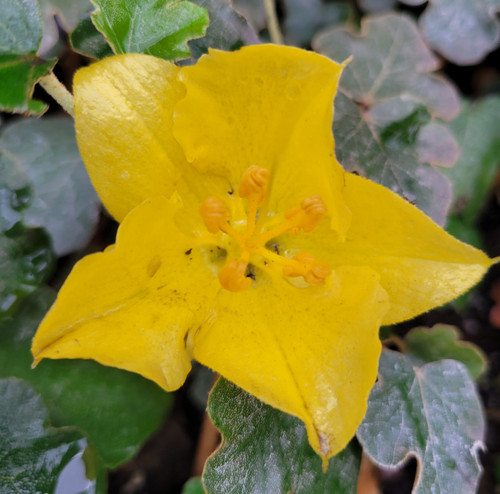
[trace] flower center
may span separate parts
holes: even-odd
[[[251,166],[243,175],[238,192],[239,197],[248,201],[247,225],[244,233],[235,230],[230,224],[231,214],[222,199],[216,196],[210,196],[201,204],[199,211],[208,231],[215,234],[221,231],[235,240],[241,253],[239,257],[229,257],[223,267],[219,270],[218,277],[222,286],[229,291],[242,291],[250,287],[252,280],[247,274],[247,270],[251,256],[256,255],[271,263],[281,266],[285,277],[302,277],[308,284],[317,286],[324,284],[326,277],[330,275],[332,270],[326,262],[320,262],[308,253],[302,252],[292,258],[285,257],[266,248],[267,242],[287,232],[297,236],[301,231],[308,233],[314,230],[326,213],[326,207],[320,196],[315,195],[305,198],[299,206],[286,212],[284,222],[267,231],[261,232],[263,220],[265,216],[264,206],[269,178],[269,171],[263,167]]]

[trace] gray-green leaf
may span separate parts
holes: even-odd
[[[65,117],[52,117],[41,120],[27,119],[18,121],[6,126],[0,136],[0,151],[16,159],[15,163],[30,180],[33,196],[31,203],[22,213],[25,225],[32,227],[44,227],[51,236],[55,252],[60,256],[84,247],[88,242],[93,232],[98,219],[99,209],[99,201],[89,179],[78,150],[72,121]]]
[[[221,430],[223,437],[222,446],[207,461],[203,476],[203,483],[208,494],[230,493],[235,494],[251,493],[256,494],[283,493],[305,494],[316,493],[355,494],[360,462],[360,450],[355,444],[351,444],[329,462],[327,473],[323,474],[321,468],[321,460],[312,449],[308,442],[305,428],[299,420],[264,404],[231,383],[221,378],[214,387],[210,397],[208,411],[215,425]]]
[[[336,140],[336,150],[339,160],[348,171],[355,171],[393,190],[420,208],[440,224],[444,222],[451,199],[451,184],[434,166],[452,166],[458,155],[458,146],[448,130],[432,118],[451,119],[459,110],[458,96],[452,85],[438,76],[428,73],[438,68],[438,61],[424,43],[414,21],[406,16],[391,14],[363,20],[361,34],[354,34],[343,28],[335,28],[319,36],[313,43],[317,50],[335,60],[342,62],[352,55],[353,59],[345,69],[340,82],[339,93],[335,102],[334,132]]]
[[[476,491],[481,469],[478,458],[479,449],[483,448],[484,420],[479,399],[472,380],[466,368],[458,361],[446,360],[427,364],[421,367],[414,366],[407,356],[391,351],[383,351],[379,366],[379,379],[370,394],[367,413],[356,434],[365,451],[376,464],[388,468],[400,467],[410,456],[416,457],[419,464],[419,474],[412,494],[444,493],[469,494]]]
[[[86,441],[76,429],[66,428],[56,429],[48,425],[48,411],[40,395],[26,382],[14,378],[0,379],[0,492],[5,493],[30,493],[79,492],[79,494],[93,494],[97,492],[104,492],[102,479],[88,479],[80,474],[86,470],[81,456],[86,447]],[[72,469],[71,479],[67,478],[66,470]],[[96,470],[96,465],[87,465],[92,470]],[[70,479],[71,484],[65,483]]]
[[[170,0],[91,0],[97,8],[91,15],[92,20],[98,30],[104,34],[115,53],[145,53],[173,61],[190,57],[190,52],[187,44],[188,40],[203,36],[209,21],[206,10],[188,1]]]

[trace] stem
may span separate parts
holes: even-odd
[[[282,34],[281,33],[277,17],[275,5],[275,0],[264,0],[264,6],[266,11],[268,28],[270,34],[271,40],[274,44],[283,44]]]
[[[74,103],[72,94],[68,91],[64,85],[59,81],[52,71],[45,75],[40,78],[39,83],[48,94],[59,103],[60,106],[70,115],[74,118]]]

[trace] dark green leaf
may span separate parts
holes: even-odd
[[[486,369],[487,360],[480,348],[471,343],[460,341],[459,338],[460,334],[458,329],[453,326],[439,324],[431,328],[425,328],[423,327],[415,328],[406,335],[405,342],[409,355],[414,358],[414,362],[420,365],[445,359],[452,359],[462,362],[467,368],[474,380],[477,379],[483,374]]]
[[[210,20],[210,24],[206,32],[206,36],[200,39],[189,42],[189,46],[192,52],[193,57],[197,58],[208,51],[208,48],[214,48],[229,51],[234,50],[244,45],[259,44],[259,39],[253,28],[244,17],[234,10],[229,0],[193,0],[197,5],[207,9]]]
[[[0,234],[0,292],[0,319],[13,312],[25,296],[33,292],[47,280],[53,269],[55,262],[55,258],[52,251],[49,236],[41,229],[26,229],[21,224],[17,224],[13,229]]]
[[[487,196],[493,180],[500,166],[500,162],[498,158],[500,154],[500,97],[490,96],[476,104],[472,104],[464,99],[460,115],[448,125],[452,133],[461,144],[460,156],[456,166],[443,171],[453,184],[453,212],[461,218],[466,225],[474,224]]]
[[[45,74],[53,68],[55,60],[46,61],[39,58],[36,55],[42,36],[42,23],[38,3],[34,0],[26,0],[22,2],[7,0],[0,0],[1,21],[0,26],[0,111],[6,111],[39,115],[45,111],[46,105],[38,101],[31,99],[34,84]]]
[[[451,184],[434,166],[452,166],[458,157],[458,145],[448,130],[433,117],[449,119],[457,113],[459,108],[458,97],[453,87],[443,79],[429,73],[438,67],[438,61],[431,53],[423,41],[413,20],[406,16],[390,14],[373,18],[366,17],[359,35],[342,28],[335,28],[319,36],[313,43],[317,50],[335,60],[342,62],[352,55],[353,59],[344,70],[335,104],[334,132],[336,140],[336,149],[339,160],[348,171],[355,171],[395,191],[424,211],[440,224],[444,222],[451,199]]]
[[[85,475],[85,467],[95,471],[96,465],[84,464],[82,457],[87,442],[77,430],[69,428],[54,429],[48,425],[48,411],[40,395],[27,383],[14,378],[0,379],[0,492],[5,493],[38,493],[93,494],[97,492],[104,492],[102,479],[87,479]]]
[[[39,101],[31,99],[33,92],[33,88],[36,83],[42,76],[51,71],[56,62],[54,59],[48,61],[41,59],[34,55],[18,55],[0,54],[0,111],[6,111],[16,113],[23,113],[31,115],[40,115],[47,109],[47,105]]]
[[[209,21],[206,10],[199,7],[188,1],[168,0],[91,0],[97,8],[91,15],[92,20],[99,31],[102,32],[116,53],[145,53],[169,60],[179,60],[191,56],[187,44],[188,40],[203,36]]]
[[[52,117],[41,120],[29,119],[20,120],[5,127],[0,136],[0,152],[16,158],[18,164],[29,178],[32,184],[33,198],[28,208],[23,211],[24,224],[31,227],[44,227],[51,236],[55,252],[60,256],[84,247],[88,242],[93,232],[98,219],[99,209],[99,201],[89,179],[84,165],[79,154],[72,120],[65,117]]]
[[[431,46],[446,58],[460,65],[472,65],[481,61],[487,54],[495,49],[500,44],[500,24],[497,19],[496,15],[500,10],[500,0],[432,0],[420,19],[420,26],[425,37]],[[414,4],[416,0],[400,0],[405,3]]]
[[[70,37],[71,45],[75,51],[91,58],[100,59],[113,54],[111,48],[104,37],[95,27],[89,17],[81,21],[81,22],[71,34]]]
[[[38,325],[54,298],[52,291],[40,290],[24,302],[13,318],[0,324],[0,377],[15,376],[31,382],[42,394],[49,404],[52,423],[57,426],[71,425],[76,426],[87,434],[89,441],[109,467],[114,467],[133,456],[148,436],[158,428],[171,404],[171,396],[152,383],[135,374],[102,366],[92,361],[82,360],[44,360],[35,369],[31,370],[32,358],[30,352],[31,340]]]
[[[202,483],[201,478],[198,477],[194,477],[189,480],[184,486],[182,492],[182,494],[205,494]]]
[[[330,460],[327,473],[323,474],[321,468],[321,460],[312,449],[308,442],[305,428],[299,420],[262,403],[256,398],[227,381],[221,378],[211,393],[208,411],[214,423],[222,432],[223,440],[221,448],[207,461],[203,475],[203,481],[208,494],[233,493],[246,493],[261,494],[293,492],[295,494],[328,493],[342,494],[347,493],[356,494],[356,484],[360,463],[360,451],[356,445],[352,444]]]
[[[284,30],[285,38],[288,44],[305,47],[309,46],[315,33],[327,26],[331,27],[339,24],[346,23],[351,13],[351,10],[348,3],[339,2],[333,3],[327,3],[323,0],[284,0],[285,17],[284,24]]]
[[[379,365],[379,379],[370,394],[366,416],[358,430],[357,435],[363,446],[364,450],[375,463],[386,468],[400,467],[410,456],[416,457],[419,464],[418,477],[413,493],[419,494],[452,492],[456,494],[469,494],[476,491],[481,469],[478,458],[479,449],[483,447],[484,421],[479,399],[472,380],[466,368],[459,362],[448,360],[426,364],[421,367],[414,366],[406,355],[384,350]]]

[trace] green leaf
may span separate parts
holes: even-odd
[[[304,47],[309,46],[315,33],[326,26],[330,26],[346,23],[351,14],[351,10],[348,3],[336,2],[338,3],[327,3],[323,0],[284,0],[285,17],[284,24],[284,30],[285,38],[288,44]]]
[[[29,204],[32,198],[31,181],[16,157],[0,148],[0,232],[1,234],[12,229],[17,224],[21,222],[23,217],[22,212]]]
[[[423,33],[429,44],[444,57],[459,65],[475,65],[500,44],[500,24],[497,19],[497,14],[500,10],[500,0],[431,0],[427,8],[420,18],[419,23]],[[406,3],[415,5],[415,0],[400,0]],[[418,3],[425,3],[422,0]]]
[[[455,137],[461,144],[460,156],[456,166],[443,171],[453,184],[453,201],[452,212],[461,218],[466,225],[474,225],[485,200],[494,178],[500,167],[498,157],[500,153],[500,96],[490,96],[477,103],[473,104],[466,100],[463,101],[461,111],[458,117],[447,125]]]
[[[458,145],[450,132],[434,118],[450,119],[458,112],[459,104],[455,89],[443,79],[429,72],[438,68],[439,63],[424,43],[413,20],[406,16],[391,14],[363,20],[361,34],[354,34],[343,28],[335,28],[324,33],[313,41],[315,49],[333,59],[342,62],[352,55],[353,58],[344,71],[335,103],[334,132],[336,140],[336,150],[339,160],[348,171],[355,171],[395,191],[425,212],[437,222],[443,225],[451,199],[451,183],[434,167],[439,166],[452,166],[458,157]]]
[[[208,48],[214,48],[229,51],[237,49],[244,45],[258,44],[260,41],[255,31],[245,18],[238,13],[233,7],[230,0],[193,0],[198,6],[207,9],[210,20],[210,24],[206,32],[206,36],[198,40],[190,41],[189,46],[195,59],[208,51]]]
[[[55,258],[51,248],[49,236],[41,229],[27,229],[19,224],[8,232],[0,233],[0,270],[2,274],[0,278],[0,319],[14,312],[21,301],[29,294],[33,292],[46,281],[52,272],[55,262]]]
[[[370,393],[367,412],[357,434],[365,452],[377,464],[385,468],[395,468],[400,466],[411,456],[415,456],[419,464],[418,475],[413,494],[419,494],[452,492],[456,494],[469,494],[476,491],[481,470],[478,454],[483,445],[485,427],[480,402],[472,380],[466,368],[459,362],[448,360],[430,363],[420,367],[413,365],[407,356],[391,351],[383,351],[379,366],[379,379]]]
[[[79,431],[69,428],[53,428],[48,425],[48,411],[41,397],[29,384],[14,378],[0,379],[0,492],[5,493],[35,493],[70,492],[82,494],[93,494],[97,492],[104,492],[102,479],[86,479],[85,474],[85,466],[82,457],[87,443]],[[96,470],[97,465],[88,465],[89,470]]]
[[[73,48],[76,52],[95,59],[101,59],[114,53],[102,34],[97,30],[89,17],[88,18],[83,19],[70,36],[70,41]]]
[[[39,79],[53,68],[55,60],[46,61],[36,56],[42,35],[42,24],[39,7],[35,0],[26,0],[22,2],[7,0],[0,0],[0,10],[2,17],[0,24],[0,111],[38,115],[46,111],[46,105],[31,98],[34,86]]]
[[[22,378],[33,384],[46,399],[49,406],[52,423],[57,426],[76,426],[87,434],[90,442],[108,467],[113,468],[132,457],[149,435],[158,428],[171,404],[171,396],[152,383],[136,374],[102,366],[90,360],[44,360],[35,369],[31,370],[32,358],[30,351],[31,340],[39,323],[54,299],[54,294],[47,289],[42,289],[27,298],[12,319],[4,321],[0,326],[0,377],[14,376]]]
[[[182,492],[182,494],[205,494],[205,492],[203,488],[202,482],[200,477],[192,477],[184,486]]]
[[[54,59],[46,61],[34,55],[19,55],[0,54],[0,111],[4,111],[16,113],[23,113],[29,115],[41,115],[46,111],[47,105],[39,101],[32,99],[34,85],[39,81],[41,77],[51,71],[57,61]]]
[[[188,40],[203,36],[209,21],[206,10],[199,7],[188,1],[170,0],[91,0],[97,8],[91,15],[92,20],[98,30],[104,34],[115,53],[145,53],[173,61],[190,57],[190,52],[187,44]]]
[[[485,372],[487,363],[486,357],[480,348],[469,342],[464,342],[459,340],[460,333],[456,327],[443,324],[438,324],[431,328],[419,327],[411,330],[405,337],[405,343],[410,356],[417,365],[420,365],[445,359],[452,359],[462,362],[467,368],[473,379],[477,379]]]
[[[310,447],[304,426],[298,419],[264,404],[231,383],[221,378],[214,387],[209,400],[208,411],[215,425],[221,430],[223,437],[222,446],[207,461],[203,475],[203,483],[208,494],[230,493],[284,493],[305,494],[316,493],[355,494],[360,462],[360,451],[356,444],[352,443],[336,456],[330,460],[326,474],[321,473],[321,460]]]
[[[15,157],[17,168],[21,168],[25,175],[29,177],[33,193],[31,204],[22,212],[24,224],[31,227],[43,227],[50,234],[55,252],[61,256],[84,247],[88,242],[94,231],[99,215],[99,201],[89,179],[84,165],[79,154],[72,120],[65,117],[53,117],[40,120],[30,119],[19,120],[5,127],[0,136],[0,152]]]

